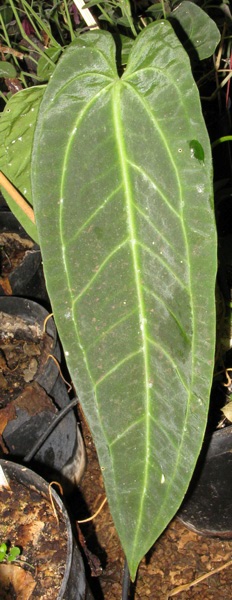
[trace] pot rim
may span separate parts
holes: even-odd
[[[16,480],[29,489],[32,487],[34,489],[49,501],[50,501],[49,490],[49,484],[39,475],[27,467],[9,460],[1,459],[0,457],[0,465],[3,469],[7,478]],[[66,559],[65,564],[65,570],[59,592],[55,600],[62,600],[66,589],[72,563],[73,545],[73,536],[69,517],[63,502],[54,489],[50,488],[54,500],[61,512],[65,522],[67,537]]]

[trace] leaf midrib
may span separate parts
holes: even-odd
[[[121,90],[125,85],[120,79],[112,89],[112,103],[113,121],[115,132],[116,141],[119,157],[119,161],[125,193],[125,199],[127,211],[128,227],[128,231],[131,241],[131,252],[132,256],[136,290],[138,303],[138,309],[142,342],[142,350],[144,361],[144,384],[145,392],[144,396],[145,400],[145,417],[146,421],[145,452],[144,481],[141,498],[140,508],[136,525],[134,540],[134,548],[136,546],[142,519],[143,509],[146,494],[148,478],[149,454],[149,435],[150,431],[149,416],[150,411],[149,374],[147,336],[146,325],[146,314],[144,308],[144,301],[142,291],[142,284],[140,274],[138,255],[135,244],[133,242],[137,240],[133,199],[128,168],[126,145],[124,141],[121,110],[120,96]]]

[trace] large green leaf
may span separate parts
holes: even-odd
[[[33,205],[31,190],[31,158],[34,133],[39,106],[46,86],[33,86],[35,87],[23,90],[12,96],[10,100],[8,101],[4,110],[0,115],[0,169],[4,174],[19,191],[30,204]],[[2,188],[2,192],[10,208],[20,222],[31,237],[36,241],[38,241],[36,225],[32,222],[6,191]]]
[[[196,4],[188,0],[183,0],[172,12],[170,15],[170,19],[177,34],[191,58],[194,58],[196,54],[200,60],[206,59],[212,55],[220,41],[221,37],[220,32],[215,22]]]
[[[100,30],[86,33],[67,49],[47,87],[41,106],[36,130],[32,166],[32,184],[36,216],[48,290],[73,381],[94,435],[112,514],[134,578],[139,562],[176,512],[188,486],[203,439],[213,367],[215,318],[214,305],[214,289],[216,266],[216,242],[212,198],[210,145],[201,112],[198,92],[191,74],[188,57],[168,22],[148,26],[135,41],[126,70],[120,80],[117,73],[114,42],[109,33]]]

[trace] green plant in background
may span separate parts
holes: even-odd
[[[19,556],[21,553],[21,551],[19,547],[15,546],[13,546],[9,548],[6,543],[1,543],[0,546],[0,563],[4,561],[11,562],[16,561]]]
[[[72,379],[92,431],[104,477],[109,504],[129,565],[131,577],[135,578],[138,563],[164,529],[179,507],[189,484],[204,436],[214,362],[215,320],[214,288],[217,265],[217,249],[213,205],[211,149],[188,56],[173,29],[176,19],[200,59],[212,54],[219,40],[219,32],[211,19],[191,2],[183,2],[169,20],[158,20],[143,28],[141,18],[137,23],[126,2],[117,4],[117,13],[124,21],[116,25],[112,2],[110,16],[117,34],[99,30],[85,33],[73,40],[63,54],[47,86],[21,92],[9,101],[0,121],[0,133],[5,133],[0,155],[0,168],[34,206],[38,238],[41,248],[48,291]],[[191,33],[191,13],[200,25]],[[100,7],[109,15],[109,3],[98,3]],[[29,103],[31,90],[35,92],[35,106]],[[16,215],[24,223],[23,212]],[[205,24],[200,36],[201,18]]]
[[[27,0],[8,0],[0,9],[0,39],[4,60],[0,60],[0,77],[9,78],[17,78],[22,87],[29,87],[33,81],[43,82],[48,80],[54,70],[57,61],[64,47],[72,41],[79,30],[79,23],[74,23],[69,14],[74,3],[69,0],[58,2],[49,1],[45,2],[27,2]]]
[[[34,569],[33,565],[32,565],[24,560],[21,556],[22,550],[17,546],[12,546],[7,543],[7,544],[4,542],[0,544],[0,563],[5,562],[9,563],[14,562],[21,566],[26,565],[32,569]]]

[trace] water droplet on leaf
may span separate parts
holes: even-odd
[[[203,193],[204,191],[204,185],[202,184],[200,184],[196,186],[196,188],[198,192],[199,193]]]

